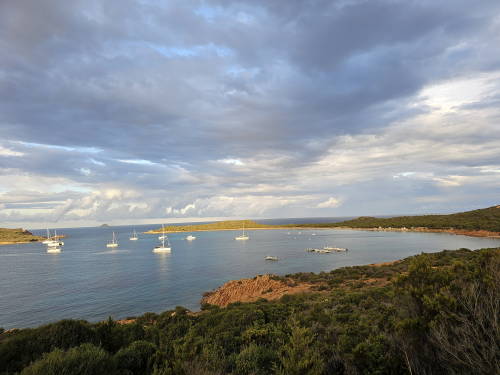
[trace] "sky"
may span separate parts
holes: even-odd
[[[451,0],[286,0],[170,0],[4,0],[0,2],[0,227],[50,227],[171,222],[236,218],[320,217],[399,214],[448,213],[500,204],[500,1]]]

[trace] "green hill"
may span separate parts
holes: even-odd
[[[38,241],[43,238],[39,236],[35,236],[30,232],[21,228],[12,229],[4,228],[0,228],[0,243],[23,243],[27,242]]]
[[[481,230],[496,232],[500,232],[500,205],[487,208],[453,214],[443,215],[402,216],[389,218],[361,217],[356,219],[333,223],[313,224],[303,224],[297,226],[306,227],[340,227],[363,228],[375,228],[379,227],[386,228],[402,228],[423,227],[431,229],[449,229],[468,230],[472,231]]]
[[[276,226],[270,225],[260,224],[250,220],[236,220],[234,221],[222,221],[205,224],[200,224],[180,226],[168,225],[170,226],[165,226],[165,232],[188,232],[197,231],[214,230],[212,231],[221,230],[241,230],[244,226],[246,229],[259,228],[273,228]],[[148,233],[161,233],[163,229],[159,228],[154,230],[149,231]]]

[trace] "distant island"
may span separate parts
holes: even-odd
[[[107,224],[104,224],[100,225],[100,227],[109,227],[109,225]]]
[[[244,228],[248,230],[305,228],[314,229],[349,229],[395,231],[436,232],[440,232],[481,237],[500,237],[500,205],[492,207],[459,213],[443,215],[404,216],[388,218],[365,217],[339,222],[306,224],[302,223],[278,225],[261,224],[251,220],[222,221],[205,224],[183,225],[169,225],[164,227],[165,232],[169,233],[180,232],[238,230]],[[163,228],[157,228],[144,233],[152,234],[161,233]]]
[[[43,240],[44,238],[40,236],[36,236],[27,230],[22,228],[11,229],[7,228],[0,228],[0,245],[24,243],[34,242]]]

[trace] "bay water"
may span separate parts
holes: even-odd
[[[172,246],[172,254],[156,254],[151,251],[159,243],[158,236],[140,233],[159,226],[152,225],[140,226],[126,226],[60,229],[57,233],[66,235],[64,248],[60,254],[47,254],[45,245],[36,243],[0,246],[0,326],[7,329],[36,326],[66,318],[96,321],[105,319],[109,316],[118,319],[140,315],[146,312],[162,312],[180,305],[196,311],[203,293],[219,286],[229,280],[250,277],[260,274],[272,273],[282,275],[291,273],[328,271],[339,267],[384,262],[403,258],[423,252],[436,252],[444,249],[500,247],[500,239],[470,237],[436,233],[389,232],[324,229],[291,230],[285,229],[249,231],[250,241],[233,240],[241,231],[192,232],[197,238],[193,241],[184,240],[188,233],[173,233],[168,235]],[[348,247],[347,253],[318,254],[305,252],[306,248],[327,246]],[[117,235],[119,247],[115,249],[106,248],[106,243],[111,240],[113,230]],[[139,241],[128,241],[134,228],[139,234]],[[265,261],[267,255],[279,257],[279,261]],[[33,231],[44,236],[46,231]]]

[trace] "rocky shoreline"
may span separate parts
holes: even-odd
[[[271,275],[266,274],[247,279],[233,280],[227,282],[213,291],[204,293],[201,303],[202,305],[207,304],[223,307],[236,302],[254,302],[262,298],[269,300],[275,300],[280,298],[286,294],[293,294],[311,292],[314,284],[304,283],[298,283],[290,279],[276,278]]]

